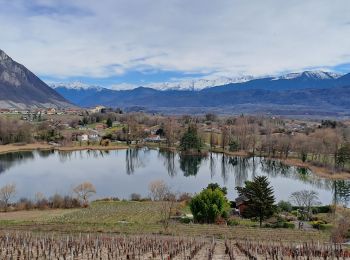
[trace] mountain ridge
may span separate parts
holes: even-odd
[[[72,107],[73,105],[58,93],[51,88],[23,65],[18,63],[8,56],[4,51],[0,50],[0,108],[18,108],[22,109],[33,108],[48,108],[52,107],[57,108],[63,108]]]
[[[100,105],[123,108],[138,107],[144,108],[147,111],[151,111],[175,113],[181,110],[187,113],[211,111],[239,113],[243,108],[245,112],[259,113],[262,111],[278,111],[283,107],[283,113],[288,113],[285,111],[305,111],[305,113],[312,113],[344,115],[345,114],[350,116],[350,106],[347,104],[350,99],[350,74],[340,75],[329,75],[318,77],[319,74],[311,73],[300,73],[298,77],[280,78],[272,77],[254,79],[246,82],[235,83],[203,89],[198,91],[186,90],[158,90],[146,87],[140,87],[130,90],[118,90],[103,89],[97,92],[90,89],[91,93],[88,95],[82,95],[83,92],[75,93],[75,90],[71,90],[70,94],[74,97],[79,96],[79,100],[75,100],[76,104],[85,107]],[[71,97],[65,96],[67,89],[55,89],[68,99]]]

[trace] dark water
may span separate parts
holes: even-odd
[[[314,190],[318,192],[320,201],[324,204],[328,204],[334,201],[341,204],[349,204],[350,198],[350,180],[342,181],[334,181],[318,177],[308,170],[302,168],[287,166],[279,162],[260,158],[246,158],[226,156],[219,154],[212,154],[205,157],[197,156],[181,156],[176,153],[145,148],[111,151],[79,151],[69,152],[47,151],[13,153],[0,155],[0,186],[11,183],[15,183],[17,187],[17,198],[25,197],[34,198],[36,192],[40,192],[48,196],[58,193],[63,195],[70,194],[73,187],[82,182],[87,181],[91,182],[95,185],[97,192],[95,198],[110,197],[129,198],[131,193],[138,193],[144,196],[148,196],[148,185],[151,181],[162,179],[171,186],[174,191],[195,193],[206,187],[208,183],[215,182],[228,188],[228,197],[233,200],[237,195],[234,187],[243,185],[246,180],[250,180],[255,176],[263,175],[268,176],[271,184],[274,188],[277,200],[288,200],[292,192],[303,190]]]

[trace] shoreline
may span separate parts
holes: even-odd
[[[126,149],[130,147],[125,145],[111,146],[103,146],[95,145],[87,146],[89,145],[75,146],[56,146],[48,144],[42,143],[32,143],[34,144],[16,145],[12,144],[6,145],[0,145],[0,154],[4,154],[8,153],[19,152],[31,151],[40,150],[48,150],[67,151],[71,151],[92,150],[105,150],[103,151],[112,150]]]
[[[31,144],[22,144],[20,145],[16,144],[0,145],[0,155],[8,153],[40,150],[44,150],[71,151],[94,150],[108,151],[127,149],[134,146],[121,145],[117,145],[105,146],[96,145],[68,146],[56,146],[45,143],[33,143]],[[333,180],[350,180],[350,173],[344,172],[333,172],[330,168],[315,166],[308,162],[303,162],[298,159],[292,158],[285,159],[281,158],[265,157],[263,158],[279,161],[289,166],[302,167],[306,168],[310,170],[316,175],[322,178],[325,178]],[[236,152],[222,151],[218,150],[214,150],[211,152],[221,153],[232,156],[249,157],[250,155],[248,153],[240,151]],[[153,148],[168,149],[172,151],[177,151],[177,149],[173,147],[167,147],[151,146],[143,145],[146,147]]]

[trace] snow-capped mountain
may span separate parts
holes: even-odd
[[[326,111],[341,111],[341,113],[350,113],[349,101],[350,93],[350,73],[343,76],[329,72],[311,71],[307,71],[299,73],[293,73],[275,77],[271,76],[255,78],[251,77],[210,79],[186,80],[175,82],[149,84],[141,86],[123,85],[123,91],[116,86],[112,89],[103,88],[99,91],[93,88],[82,89],[80,84],[71,84],[74,88],[58,87],[54,89],[73,103],[83,107],[89,107],[97,105],[126,108],[131,107],[142,107],[146,109],[164,111],[177,111],[183,108],[188,108],[185,113],[191,113],[195,107],[202,112],[211,107],[215,110],[227,107],[237,108],[237,112],[241,112],[239,107],[249,107],[256,111],[261,108],[268,109],[279,109],[283,105],[280,113],[284,114],[286,109],[294,113],[301,107],[306,109],[306,113],[310,112],[319,114],[322,108],[323,113],[329,113]],[[196,90],[194,91],[183,91],[185,90]]]
[[[73,82],[69,82],[63,83],[64,82],[58,83],[49,83],[49,86],[54,89],[61,88],[63,88],[75,90],[87,90],[91,89],[98,90],[102,90],[103,88],[98,86],[92,85],[90,85],[77,81]]]
[[[255,78],[252,76],[242,76],[240,77],[232,77],[234,78],[226,77],[220,77],[213,79],[192,79],[176,81],[168,82],[157,83],[153,83],[145,85],[145,87],[147,87],[159,90],[189,90],[196,91],[212,87],[217,86],[225,85],[233,83],[241,83],[249,81]]]
[[[175,81],[149,83],[140,85],[125,83],[113,84],[109,89],[118,91],[119,90],[131,90],[140,87],[140,86],[157,90],[166,91],[170,90],[177,91],[197,91],[230,84],[244,83],[259,79],[268,79],[272,81],[285,80],[299,79],[326,80],[334,80],[339,78],[344,75],[332,72],[316,71],[303,71],[305,72],[291,73],[278,76],[260,77],[249,76],[229,77],[221,77],[210,79],[187,79]],[[48,84],[54,89],[81,90],[91,90],[100,91],[106,89],[95,85],[90,85],[80,82],[71,82],[69,83],[54,83]]]
[[[314,71],[303,71],[305,72],[293,73],[289,73],[284,75],[278,76],[273,78],[273,80],[287,79],[294,79],[302,77],[315,79],[318,80],[336,79],[344,75],[342,74],[334,73],[334,72]]]

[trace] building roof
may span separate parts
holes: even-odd
[[[244,203],[249,201],[247,197],[243,195],[244,196],[240,196],[235,199],[237,207],[238,206],[244,204]]]

